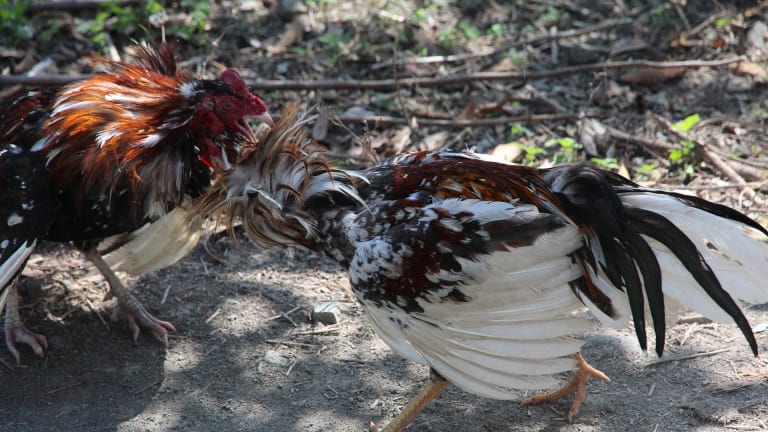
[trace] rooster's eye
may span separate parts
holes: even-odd
[[[230,110],[234,108],[234,104],[232,101],[228,100],[225,100],[223,104],[223,108],[227,110]]]

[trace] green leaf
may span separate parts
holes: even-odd
[[[715,24],[718,26],[725,26],[729,25],[731,21],[730,18],[726,17],[720,17],[715,20]]]
[[[669,155],[668,157],[671,162],[675,162],[679,160],[683,157],[683,153],[682,149],[673,149],[669,151]]]
[[[613,158],[592,158],[591,161],[600,167],[606,169],[619,169],[619,165],[617,159]]]
[[[682,132],[687,132],[697,124],[700,122],[700,116],[697,114],[693,114],[680,121],[676,123],[671,126],[676,130]]]
[[[480,35],[480,31],[467,20],[463,20],[459,22],[459,27],[464,36],[468,39],[477,39]]]
[[[530,137],[534,135],[534,134],[531,130],[519,123],[514,123],[510,128],[510,134],[515,137],[523,135],[527,137]]]

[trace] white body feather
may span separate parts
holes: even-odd
[[[0,264],[0,288],[6,287],[12,280],[21,267],[22,267],[36,246],[36,240],[31,243],[26,242],[14,251],[4,263]],[[13,287],[8,287],[7,289],[0,291],[0,312],[2,312],[4,308],[8,294],[11,289],[16,289]]]
[[[192,251],[200,239],[202,224],[202,218],[190,218],[190,210],[184,206],[179,206],[159,219],[140,228],[130,234],[130,240],[126,243],[104,255],[103,258],[112,270],[125,272],[132,275],[141,275],[173,265]],[[111,244],[111,237],[102,242],[101,247]]]
[[[532,245],[484,254],[477,261],[460,260],[462,271],[449,276],[453,280],[461,280],[460,290],[470,299],[462,302],[418,300],[423,312],[404,312],[395,308],[377,306],[362,298],[376,331],[388,345],[405,358],[428,365],[454,384],[469,392],[494,399],[516,399],[520,389],[543,389],[555,387],[559,382],[557,374],[572,370],[577,362],[569,356],[578,353],[583,342],[578,339],[588,328],[589,323],[575,314],[584,307],[574,295],[568,282],[578,277],[581,269],[567,256],[582,246],[581,235],[575,227],[567,225],[539,237]],[[516,217],[522,223],[540,216],[534,207],[469,200],[446,200],[433,206],[456,214],[470,209],[477,220],[485,222]],[[381,265],[380,257],[393,253],[391,244],[382,238],[358,243],[350,274],[352,284],[377,270],[365,266],[371,257]],[[437,275],[444,280],[449,275]],[[390,277],[401,277],[396,272]]]

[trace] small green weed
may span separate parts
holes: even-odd
[[[619,170],[620,166],[617,159],[613,158],[591,158],[591,162],[592,162],[601,168],[609,170]]]
[[[0,0],[0,43],[4,44],[13,45],[21,40],[31,38],[31,33],[26,16],[25,17],[26,2],[12,2],[8,0]]]
[[[560,151],[557,151],[554,156],[554,163],[560,163],[573,162],[578,160],[578,152],[583,146],[577,142],[573,138],[565,137],[551,139],[545,142],[544,146],[548,148],[558,146]]]

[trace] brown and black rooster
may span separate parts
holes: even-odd
[[[755,354],[757,342],[737,302],[768,302],[768,288],[764,277],[768,259],[768,231],[748,217],[732,209],[691,196],[641,187],[622,177],[583,163],[540,169],[494,161],[470,152],[439,150],[405,154],[363,171],[345,171],[329,167],[315,149],[295,108],[290,108],[259,145],[244,150],[240,161],[204,199],[205,211],[224,208],[230,221],[241,220],[250,239],[263,246],[293,246],[327,254],[348,269],[352,289],[367,312],[377,334],[402,357],[428,365],[433,372],[431,382],[386,430],[399,431],[449,382],[469,392],[495,399],[517,399],[519,390],[555,388],[559,372],[573,371],[573,378],[561,390],[526,400],[535,403],[578,392],[568,417],[572,419],[581,404],[588,376],[607,377],[587,364],[579,353],[589,322],[579,311],[586,308],[605,325],[624,328],[632,319],[642,349],[646,349],[646,311],[650,312],[657,354],[663,353],[666,321],[677,306],[693,309],[712,319],[737,324]]]
[[[256,139],[246,119],[253,118],[272,123],[263,101],[249,92],[243,79],[233,70],[224,70],[219,79],[207,80],[195,78],[178,70],[173,46],[164,43],[158,49],[138,45],[135,63],[92,59],[102,71],[91,78],[51,91],[35,91],[25,95],[3,110],[0,119],[0,309],[6,308],[5,337],[8,348],[19,361],[18,343],[26,343],[41,357],[47,347],[46,338],[27,329],[20,321],[15,283],[33,249],[43,240],[75,243],[110,282],[110,294],[118,299],[118,314],[127,319],[135,340],[142,326],[149,329],[165,343],[173,326],[152,316],[115,275],[96,247],[106,238],[116,268],[138,273],[171,264],[189,251],[197,238],[197,230],[187,225],[183,210],[186,197],[201,194],[210,183],[211,173],[230,168],[242,143]],[[127,259],[118,252],[126,243],[134,245]]]

